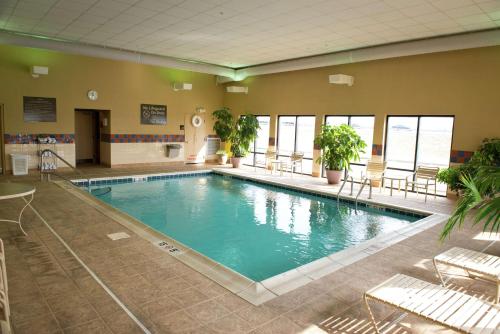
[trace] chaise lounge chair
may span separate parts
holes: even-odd
[[[397,274],[381,284],[364,293],[364,300],[376,333],[380,333],[376,322],[369,304],[369,300],[376,301],[423,318],[440,325],[463,333],[486,334],[499,333],[500,315],[500,308],[496,305],[472,296],[401,274]]]
[[[495,256],[475,251],[457,247],[453,247],[447,251],[436,256],[433,260],[435,268],[444,287],[445,285],[442,275],[443,274],[439,271],[438,264],[442,264],[466,270],[470,277],[476,277],[495,283],[497,288],[495,303],[499,304],[500,294],[500,257]]]

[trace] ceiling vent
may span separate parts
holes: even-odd
[[[248,87],[242,86],[229,86],[225,88],[228,93],[241,93],[248,94]]]

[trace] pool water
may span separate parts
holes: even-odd
[[[156,230],[186,245],[219,263],[255,281],[260,281],[292,269],[373,238],[378,235],[403,228],[421,218],[364,207],[355,210],[350,204],[342,203],[338,204],[335,200],[278,188],[214,174],[204,176],[175,178],[132,183],[112,184],[112,191],[97,198],[130,215]]]

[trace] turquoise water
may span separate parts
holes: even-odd
[[[112,191],[98,198],[138,219],[147,225],[177,240],[212,259],[255,281],[260,281],[360,243],[381,234],[404,227],[420,218],[366,208],[358,208],[357,213],[351,205],[341,203],[338,207],[335,200],[286,190],[217,175],[203,176],[118,184],[111,184]]]

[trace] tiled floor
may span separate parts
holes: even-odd
[[[403,273],[437,283],[438,279],[432,267],[431,257],[454,245],[480,250],[490,245],[488,252],[500,255],[500,243],[474,238],[480,230],[468,227],[453,233],[452,238],[444,243],[437,241],[441,226],[436,226],[351,265],[257,307],[246,302],[149,243],[52,183],[40,183],[35,175],[30,177],[4,178],[0,181],[25,182],[36,182],[37,190],[33,206],[47,222],[147,328],[152,333],[373,333],[361,298],[362,292],[396,273]],[[28,236],[24,237],[14,224],[0,223],[0,237],[5,241],[13,325],[16,333],[139,333],[143,332],[67,250],[32,211],[28,209],[23,220]],[[393,197],[375,192],[374,199],[386,203],[401,204],[436,212],[450,212],[454,201],[442,198],[429,199],[427,204],[413,195],[406,202],[399,193]],[[417,318],[406,316],[390,328],[389,333],[447,333],[443,329]],[[489,285],[460,276],[454,276],[453,283],[456,287],[491,299],[495,289]],[[165,167],[138,168],[124,169],[85,169],[91,176],[137,174],[166,171]],[[12,217],[23,202],[18,200],[0,201],[0,217]],[[304,177],[275,178],[313,187],[327,187],[324,180]],[[400,315],[380,306],[375,308],[376,317],[385,324],[397,319]],[[105,235],[123,231],[127,232],[131,238],[112,241]],[[264,178],[271,178],[262,171],[257,171]],[[254,174],[253,169],[244,172]]]

